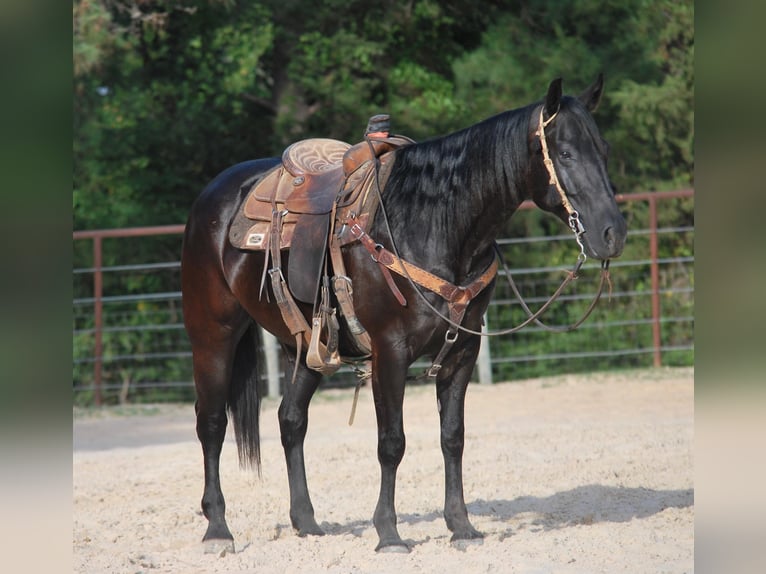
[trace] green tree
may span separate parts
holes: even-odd
[[[618,111],[618,118],[612,131],[619,144],[618,171],[635,182],[630,187],[669,188],[693,185],[694,159],[694,23],[693,2],[656,1],[656,23],[658,32],[648,59],[659,72],[651,81],[641,83],[631,78],[626,78],[612,96]]]
[[[157,4],[140,3],[129,10],[122,3],[84,0],[74,3],[75,29],[74,57],[75,61],[74,217],[74,229],[179,222],[207,179],[225,166],[248,158],[243,153],[265,154],[269,153],[270,122],[259,113],[262,98],[269,99],[259,62],[263,54],[272,47],[273,28],[266,9],[259,4],[226,2],[184,1],[161,7]]]
[[[498,2],[480,8],[468,1],[437,2],[433,0],[397,1],[383,5],[358,2],[302,0],[245,2],[233,0],[184,0],[179,2],[127,4],[118,0],[76,0],[74,4],[75,124],[73,193],[75,228],[180,222],[203,184],[225,167],[243,159],[278,154],[286,145],[302,137],[321,136],[357,140],[370,114],[391,111],[395,130],[420,139],[452,131],[500,111],[540,99],[552,77],[563,76],[570,91],[581,89],[603,70],[607,75],[607,95],[597,118],[612,146],[612,176],[620,191],[691,184],[693,161],[693,3],[689,0],[556,0],[552,2]]]

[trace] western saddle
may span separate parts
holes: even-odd
[[[324,374],[333,374],[346,359],[340,357],[338,350],[339,321],[330,298],[330,288],[334,292],[341,314],[359,354],[349,362],[356,362],[369,356],[371,348],[369,335],[356,317],[353,304],[351,280],[347,277],[341,254],[341,246],[360,239],[359,231],[366,232],[372,223],[396,148],[414,143],[410,138],[389,134],[390,123],[388,114],[380,114],[370,118],[363,141],[353,145],[333,139],[316,138],[299,141],[286,148],[279,164],[255,181],[230,227],[229,240],[235,247],[246,250],[264,251],[266,256],[259,290],[262,296],[267,274],[284,321],[295,338],[299,357],[303,345],[308,345],[307,366]],[[311,328],[297,306],[296,300],[315,305]],[[289,249],[287,277],[283,274],[281,251]],[[334,276],[328,275],[328,252]],[[386,273],[390,287],[394,283]],[[355,225],[356,234],[350,230]]]

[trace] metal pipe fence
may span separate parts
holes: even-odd
[[[661,253],[662,241],[682,239],[689,246],[693,243],[694,225],[659,222],[659,206],[694,197],[693,189],[618,195],[619,203],[642,206],[636,218],[643,226],[630,229],[628,243],[633,247],[611,265],[614,286],[588,321],[573,334],[550,334],[532,325],[512,337],[483,338],[476,376],[482,382],[530,377],[553,372],[670,364],[690,364],[693,354],[694,257],[691,246],[687,255]],[[165,252],[180,255],[182,225],[137,228],[73,232],[74,242],[92,241],[91,262],[72,270],[76,296],[73,300],[73,389],[76,403],[98,405],[130,397],[142,400],[184,400],[192,398],[191,352],[181,316],[180,261],[139,261],[104,264],[104,239],[119,240],[164,236]],[[513,266],[518,254],[531,249],[550,250],[552,245],[572,240],[570,234],[505,238],[498,241],[528,304],[543,303],[560,281],[562,270],[569,269],[564,261],[537,267]],[[592,298],[598,264],[587,263],[574,291],[561,296],[552,321],[564,323]],[[484,321],[489,330],[516,324],[525,317],[501,277]],[[279,394],[287,369],[272,337],[262,337],[264,348],[263,375],[268,381],[268,394]],[[343,369],[331,379],[338,385],[352,384],[356,375],[349,369]],[[146,292],[146,276],[154,277],[161,290]],[[529,202],[523,203],[521,211],[535,207]],[[414,370],[425,367],[418,362]]]

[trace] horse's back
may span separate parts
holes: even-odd
[[[231,212],[238,206],[250,187],[247,183],[270,169],[279,163],[279,158],[268,158],[245,161],[232,166],[221,172],[208,183],[197,198],[192,208],[190,216],[190,223],[211,214],[222,215],[228,208]]]
[[[188,256],[190,250],[196,251],[204,249],[203,245],[215,245],[219,250],[223,248],[222,242],[226,240],[229,225],[251,185],[247,184],[279,163],[279,158],[268,158],[242,162],[225,169],[208,183],[193,204],[186,226],[184,241],[184,254]]]
[[[192,290],[191,284],[204,283],[212,270],[217,269],[214,273],[219,274],[224,271],[220,267],[228,242],[228,230],[231,222],[250,187],[248,183],[278,164],[279,158],[268,158],[242,162],[228,168],[220,173],[209,182],[197,198],[191,208],[184,235],[182,253],[182,287],[184,291]]]

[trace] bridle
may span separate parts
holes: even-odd
[[[578,328],[589,316],[599,300],[605,285],[611,286],[608,269],[610,260],[602,260],[600,282],[596,294],[581,318],[567,326],[549,326],[541,322],[539,318],[559,296],[570,282],[578,278],[580,269],[587,258],[582,240],[585,230],[578,213],[573,207],[558,179],[554,165],[549,153],[544,129],[557,117],[558,111],[546,120],[543,119],[544,107],[543,105],[535,134],[540,139],[544,164],[549,176],[549,183],[555,187],[568,214],[568,222],[580,250],[576,263],[553,294],[536,312],[532,312],[523,299],[500,252],[498,245],[494,244],[495,255],[491,264],[478,281],[484,285],[463,302],[461,312],[457,317],[453,310],[452,302],[441,293],[415,277],[414,269],[418,269],[401,258],[396,247],[383,200],[377,165],[375,171],[376,190],[378,195],[378,202],[392,247],[390,252],[379,243],[375,243],[363,232],[357,236],[367,248],[375,262],[380,264],[384,274],[390,269],[406,278],[424,304],[436,315],[449,324],[444,343],[427,372],[428,376],[435,377],[441,367],[441,361],[457,339],[459,332],[486,337],[506,335],[517,332],[533,322],[544,329],[553,332],[567,332]],[[509,285],[518,299],[527,316],[526,320],[514,327],[493,331],[477,331],[461,325],[464,313],[471,299],[493,281],[498,265],[498,259],[502,265]],[[450,305],[450,316],[445,315],[429,302],[419,285],[442,295]],[[389,276],[386,282],[403,305],[403,299],[394,285]],[[386,254],[390,262],[386,263],[382,261],[381,253]],[[470,286],[458,288],[465,291]],[[441,282],[452,285],[442,279]]]

